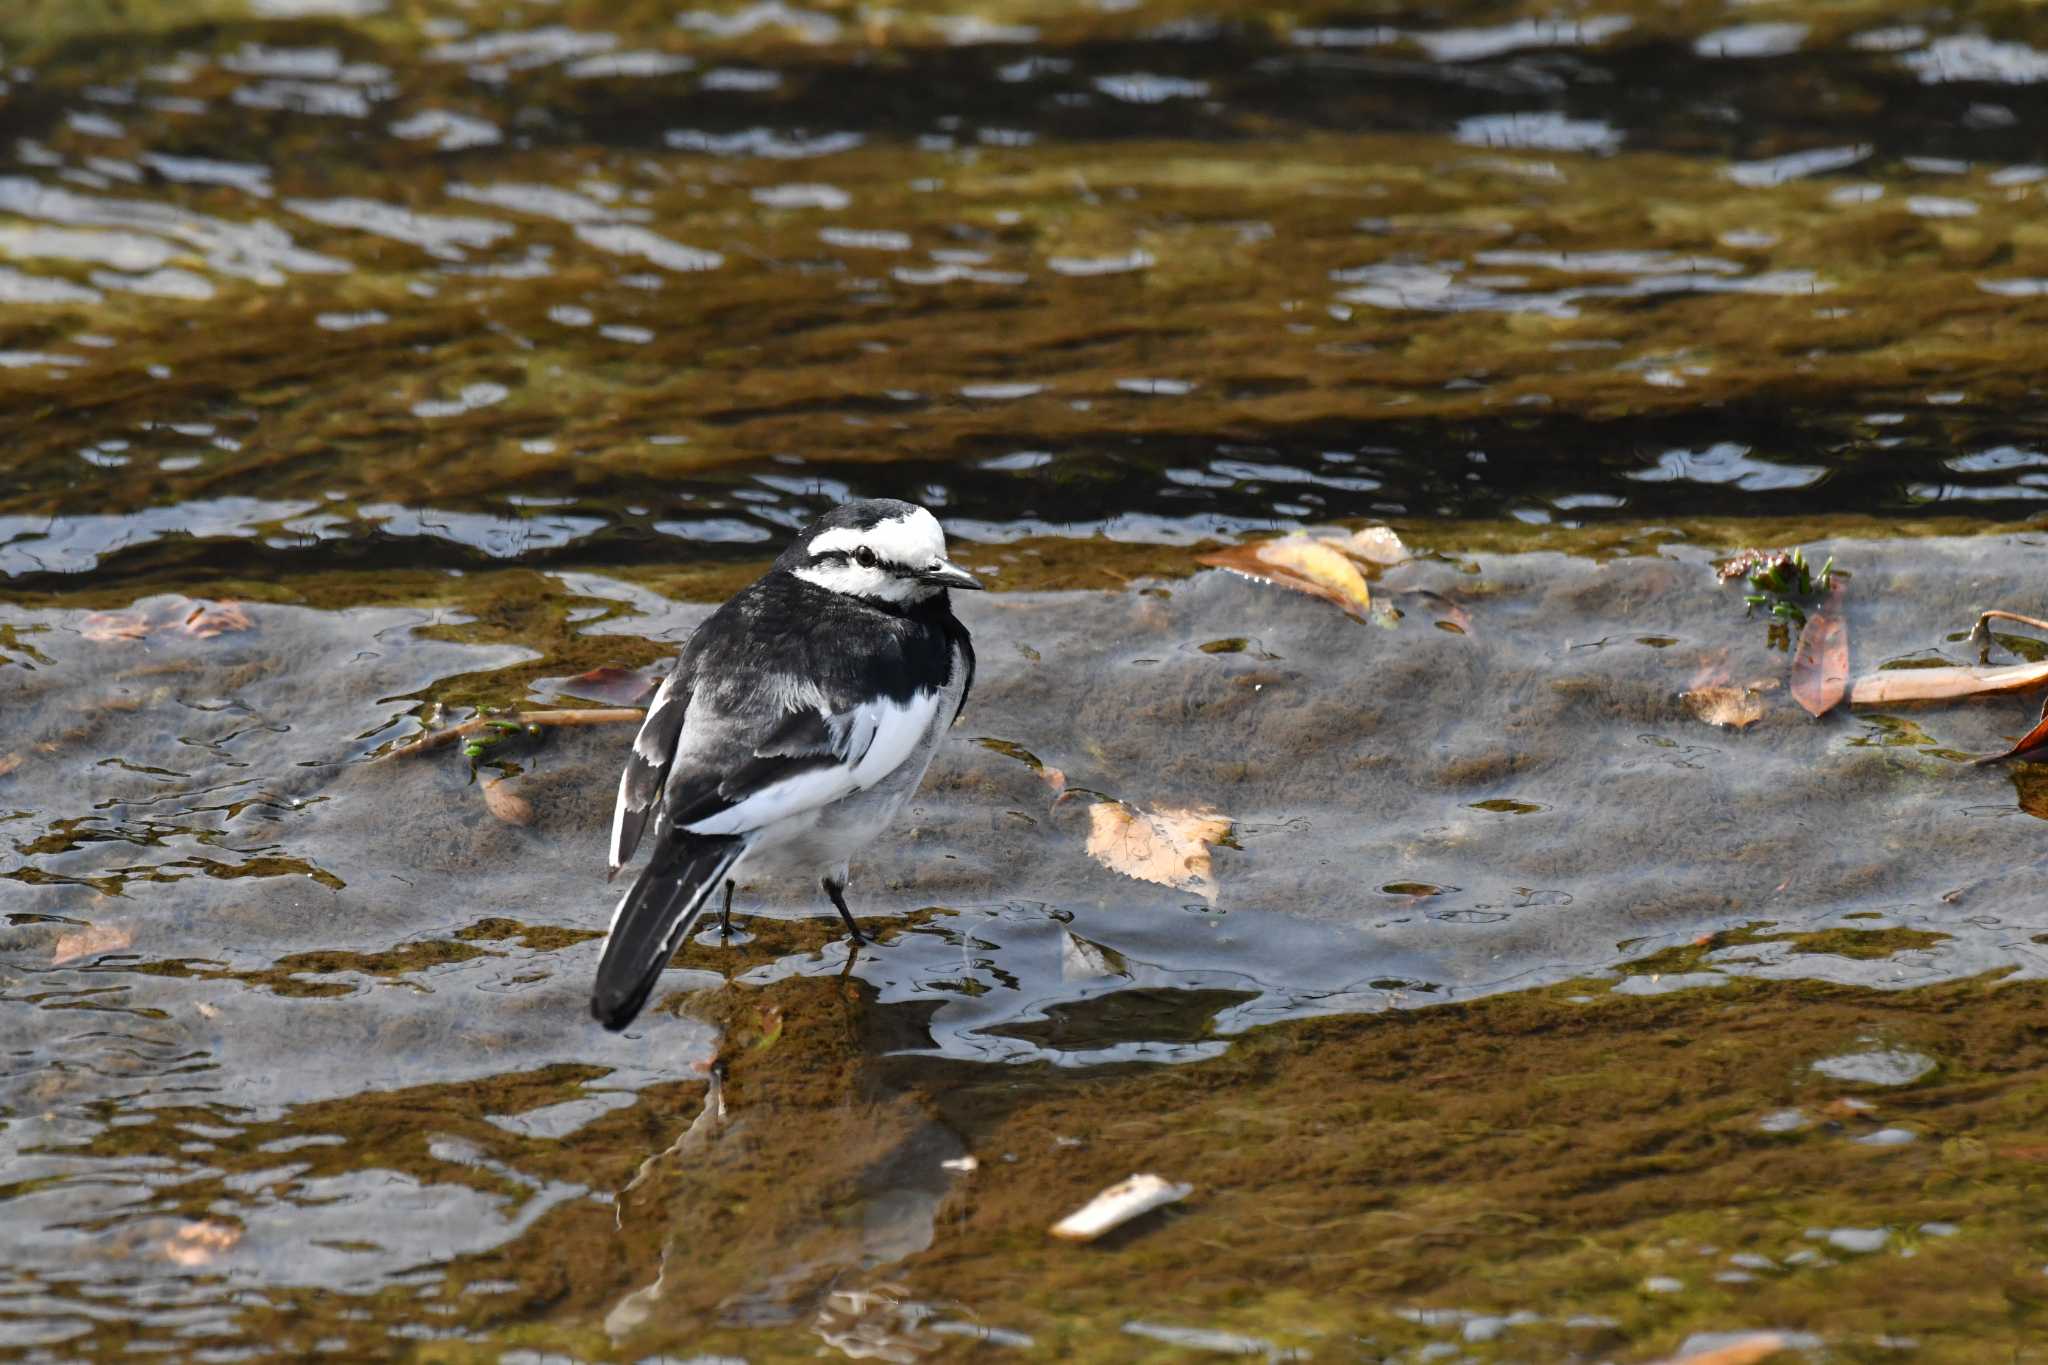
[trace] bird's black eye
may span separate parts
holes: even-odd
[[[854,561],[863,568],[874,568],[878,562],[875,552],[867,546],[863,545],[856,548],[853,554]]]

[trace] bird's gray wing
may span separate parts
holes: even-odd
[[[615,875],[636,850],[647,821],[655,814],[687,715],[691,690],[689,660],[687,653],[660,687],[650,705],[621,776],[615,808],[609,862],[611,875]]]
[[[851,701],[827,697],[810,687],[769,688],[755,695],[755,706],[721,712],[701,693],[690,708],[666,779],[663,819],[668,826],[700,835],[742,835],[803,815],[877,783],[916,752],[941,702],[938,692],[916,692],[901,702],[882,697]]]

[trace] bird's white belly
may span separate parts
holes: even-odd
[[[964,669],[956,664],[953,678],[941,695],[928,725],[906,758],[872,785],[843,799],[763,829],[730,875],[737,880],[789,876],[846,880],[848,862],[873,844],[920,785],[954,717],[965,682]]]

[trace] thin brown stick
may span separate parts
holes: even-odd
[[[637,708],[584,708],[543,711],[498,713],[476,717],[455,726],[427,732],[411,742],[393,749],[380,757],[379,762],[418,754],[444,747],[464,737],[499,724],[531,725],[563,727],[590,726],[639,722],[645,717],[645,711]]]
[[[2048,621],[2000,609],[1982,611],[1973,626],[1971,634],[1973,639],[1982,638],[1987,631],[1987,622],[1994,619],[2005,620],[2028,626],[2048,633]]]

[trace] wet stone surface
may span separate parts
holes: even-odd
[[[589,1026],[583,1003],[610,897],[600,875],[611,784],[630,726],[512,734],[475,764],[456,746],[404,753],[423,707],[481,688],[560,695],[566,661],[655,657],[705,610],[595,573],[479,584],[479,598],[516,615],[544,592],[567,624],[555,652],[470,639],[476,620],[454,605],[321,610],[245,603],[233,630],[193,633],[208,609],[150,598],[120,613],[11,608],[5,616],[20,758],[0,780],[11,812],[7,1137],[22,1177],[9,1216],[36,1227],[14,1268],[48,1306],[13,1318],[24,1333],[61,1330],[71,1297],[116,1258],[139,1310],[76,1344],[147,1330],[151,1312],[225,1340],[248,1328],[242,1296],[422,1287],[465,1323],[518,1322],[517,1295],[566,1274],[588,1302],[551,1328],[644,1344],[719,1325],[752,1352],[831,1313],[828,1290],[854,1271],[957,1295],[933,1220],[980,1209],[1006,1246],[1044,1231],[1025,1189],[1084,1191],[1076,1172],[1162,1159],[1218,1202],[1278,1194],[1273,1171],[1221,1172],[1212,1153],[1118,1133],[1136,1111],[1116,1080],[1164,1063],[1243,1069],[1246,1040],[1323,1016],[1432,1018],[1460,1002],[1505,998],[1530,1027],[1578,1032],[1649,1009],[1724,1065],[1718,1019],[1782,1011],[1817,989],[1837,1005],[1769,1044],[1782,1060],[1721,1096],[1714,1120],[1741,1149],[1695,1158],[1708,1184],[1777,1141],[1847,1171],[1926,1132],[1868,1104],[1829,1109],[1841,1088],[1916,1087],[1988,1064],[1938,1021],[1880,1026],[1883,994],[1970,989],[1987,1019],[2027,1006],[2048,927],[2026,897],[2038,819],[2007,774],[1961,761],[2027,722],[2022,702],[1812,721],[1775,689],[1786,663],[1700,550],[1677,544],[1626,558],[1441,551],[1387,570],[1375,586],[1402,617],[1363,624],[1316,600],[1215,570],[1098,593],[1006,593],[962,603],[983,660],[973,704],[903,826],[857,867],[852,903],[882,942],[854,955],[808,887],[765,885],[742,893],[736,943],[700,933],[628,1036]],[[1859,662],[1969,652],[1937,624],[2024,589],[2005,566],[2018,540],[1826,543],[1855,573],[1850,626]],[[1091,808],[1219,812],[1230,832],[1213,853],[1213,898],[1125,877],[1090,854]],[[611,1201],[693,1267],[685,1290],[593,1276],[581,1246]],[[1678,700],[1706,672],[1767,681],[1765,719],[1742,733],[1709,728]],[[984,1144],[1022,1102],[1053,1127],[1044,1170]],[[1492,1061],[1411,1088],[1403,1113],[1486,1092]],[[1853,1219],[1891,1210],[1811,1196],[1864,1256],[1896,1249]],[[711,1264],[690,1229],[746,1207]],[[495,814],[481,789],[497,780],[528,805],[525,824]],[[185,1226],[233,1228],[231,1246],[180,1252]],[[1650,1137],[1607,1112],[1618,1163]],[[1229,1103],[1230,1086],[1196,1085],[1167,1106]],[[803,1173],[770,1197],[752,1183],[792,1161]],[[1026,1290],[1012,1310],[1044,1331],[1046,1302]],[[887,1330],[947,1343],[918,1312]],[[1395,1284],[1451,1273],[1425,1254]],[[1293,1320],[1277,1301],[1253,1316],[1268,1331]],[[1285,1122],[1326,1132],[1320,1101]],[[1257,648],[1204,649],[1254,628]],[[1966,1209],[1922,1200],[1916,1222]],[[1588,1099],[1622,1085],[1603,1064]],[[473,1294],[470,1276],[520,1286]],[[1690,1062],[1664,1081],[1692,1093]]]

